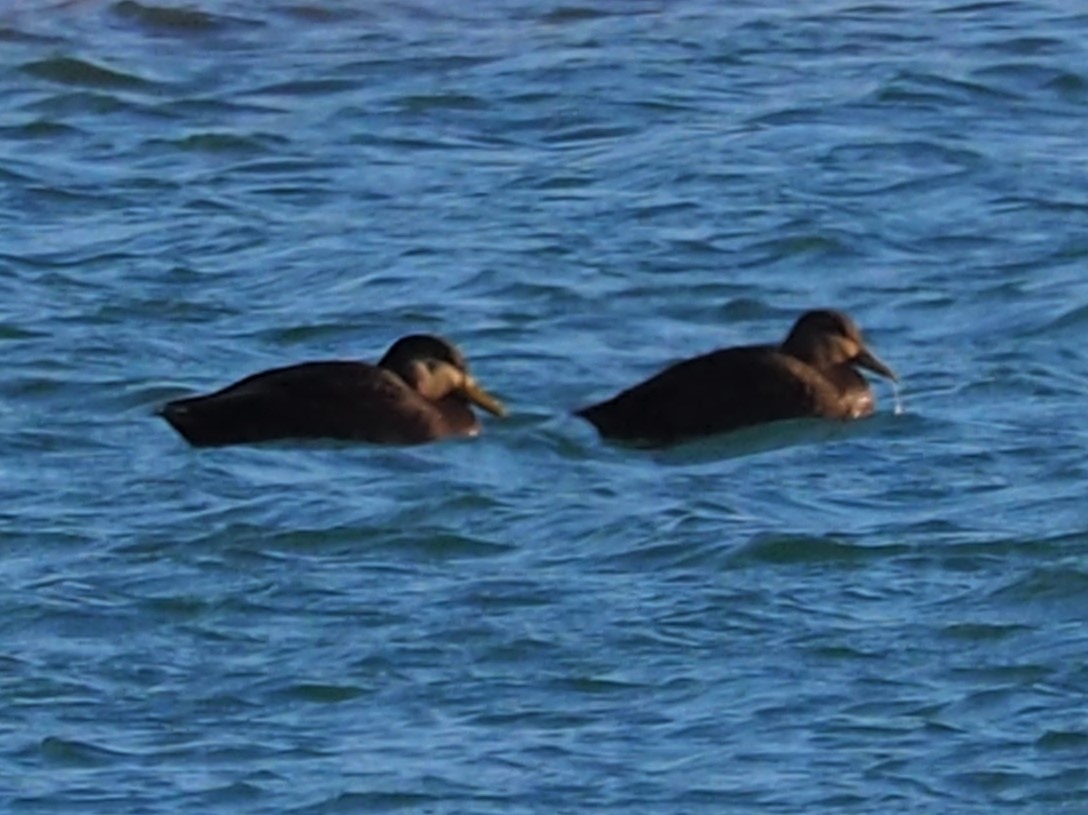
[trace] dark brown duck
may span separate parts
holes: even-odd
[[[393,444],[416,444],[448,437],[477,435],[481,426],[471,404],[502,417],[507,412],[501,403],[477,384],[459,350],[445,339],[428,335],[410,335],[396,341],[377,365],[356,361],[324,361],[303,363],[256,373],[214,393],[168,402],[159,414],[193,446],[227,445],[284,439],[325,438]]]
[[[848,420],[870,415],[876,407],[872,392],[858,368],[864,368],[895,381],[897,375],[868,349],[857,326],[845,313],[829,310],[814,310],[801,315],[781,345],[753,345],[722,349],[674,364],[658,374],[608,400],[576,412],[596,427],[602,436],[619,440],[669,443],[779,420],[814,417]]]

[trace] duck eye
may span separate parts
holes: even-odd
[[[442,359],[429,358],[423,363],[429,375],[436,378],[448,379],[457,375],[461,370],[454,365]]]

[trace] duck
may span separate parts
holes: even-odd
[[[482,388],[470,373],[464,356],[454,344],[436,335],[415,334],[398,338],[376,365],[354,360],[336,360],[304,362],[255,373],[214,392],[167,402],[157,413],[191,445],[199,447],[231,445],[290,439],[334,439],[398,445],[420,444],[446,438],[477,436],[482,429],[473,405],[501,418],[508,414],[502,402]]]
[[[650,378],[606,400],[575,411],[607,439],[663,445],[777,421],[810,417],[852,421],[872,414],[877,406],[868,382],[858,369],[865,369],[897,383],[898,375],[869,349],[856,323],[845,312],[829,309],[808,310],[797,319],[782,343],[728,347],[675,363]]]

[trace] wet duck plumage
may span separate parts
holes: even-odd
[[[326,438],[393,444],[417,444],[447,437],[476,435],[480,428],[473,404],[499,416],[506,415],[504,406],[475,382],[460,351],[445,339],[429,335],[410,335],[395,342],[377,365],[356,361],[329,361],[307,362],[256,373],[213,393],[169,402],[158,413],[189,442],[196,446],[226,445],[283,439]]]
[[[829,310],[814,310],[801,315],[781,345],[755,345],[726,348],[674,364],[649,379],[605,401],[577,411],[605,437],[629,441],[669,443],[780,420],[811,417],[851,420],[873,413],[875,399],[859,367],[896,381],[896,374],[868,349],[857,326],[845,313]]]

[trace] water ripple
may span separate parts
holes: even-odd
[[[32,76],[60,84],[112,90],[135,89],[145,89],[150,87],[153,83],[135,75],[111,69],[88,61],[70,57],[57,57],[51,59],[35,61],[22,66],[22,70]]]
[[[1079,56],[1088,17],[1053,5],[1006,2],[719,4],[704,0],[603,4],[293,3],[187,7],[119,0],[11,9],[0,25],[8,115],[0,125],[5,236],[0,252],[2,569],[0,677],[10,744],[0,754],[0,809],[55,812],[282,811],[703,811],[775,812],[1051,810],[1084,804],[1083,729],[1074,717],[1083,684],[1085,559],[1083,390],[1088,382],[1085,171],[1080,123],[1086,73]],[[376,358],[395,336],[420,331],[449,334],[515,413],[471,442],[402,449],[326,443],[193,451],[152,413],[161,402],[304,358]],[[570,411],[693,353],[782,337],[799,311],[819,304],[847,308],[903,379],[904,415],[878,385],[879,415],[851,426],[801,421],[657,451],[604,443]]]
[[[185,36],[194,35],[202,35],[222,29],[226,25],[228,18],[196,9],[171,7],[139,3],[132,0],[123,0],[112,5],[112,11],[120,18],[137,24],[155,33]]]

